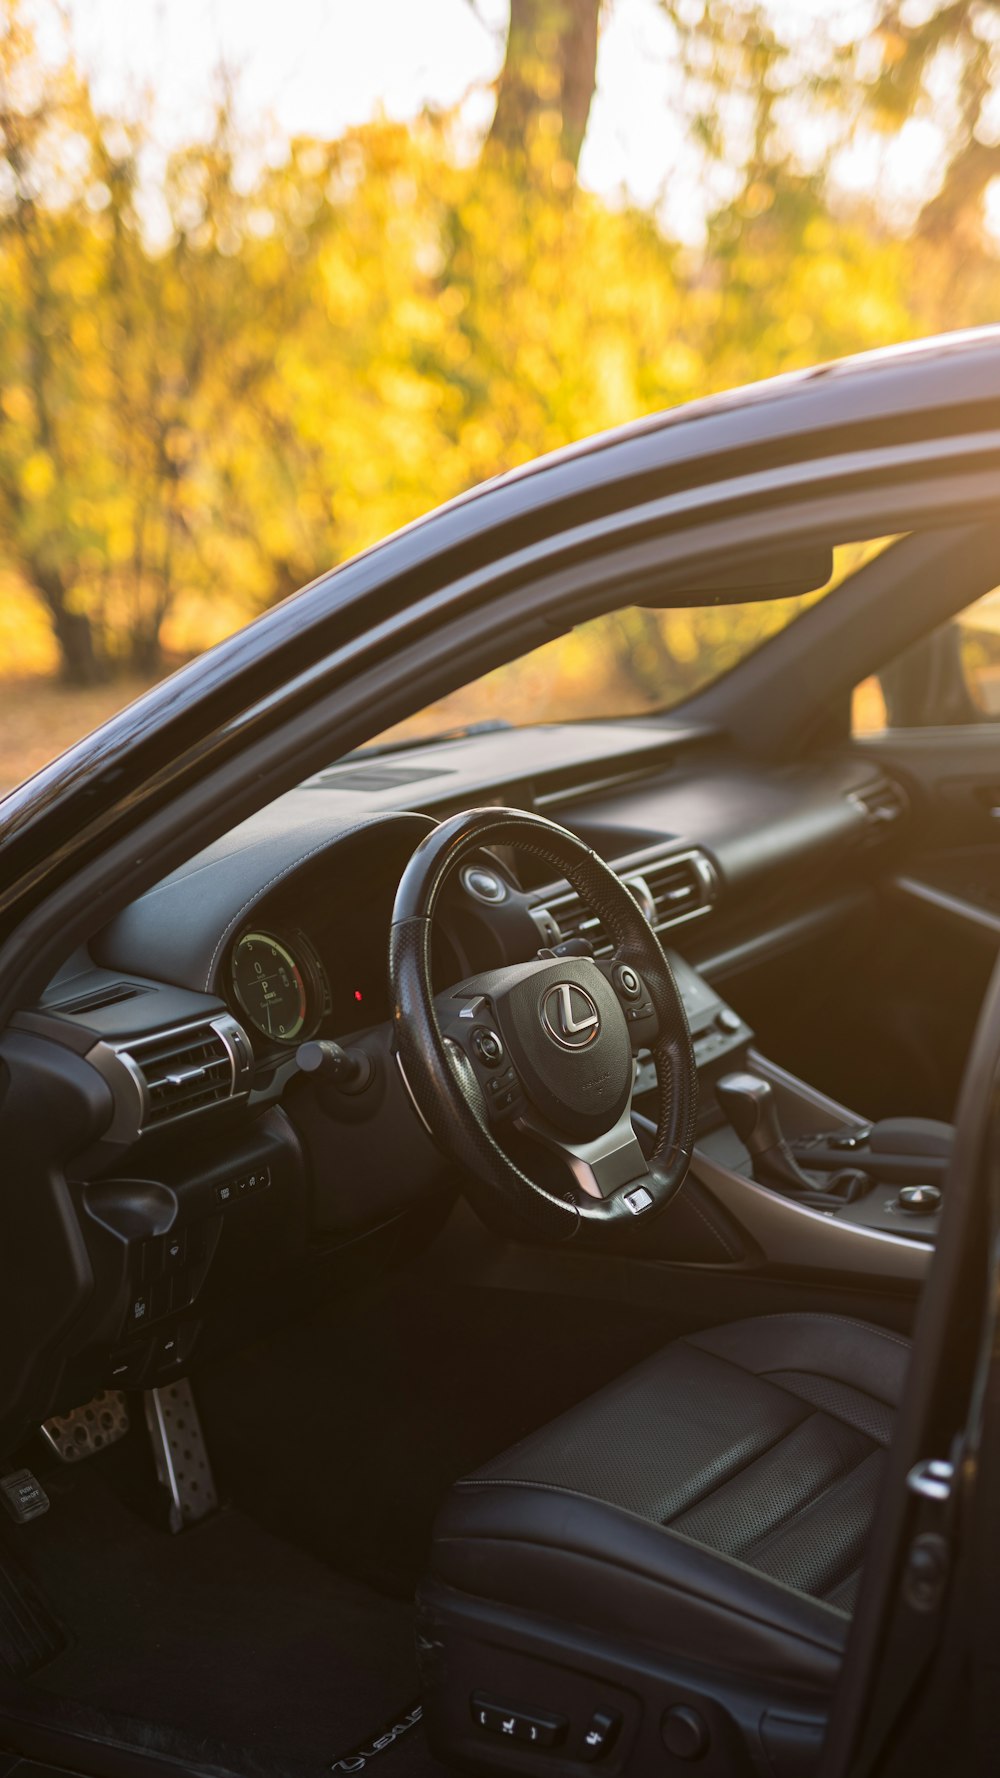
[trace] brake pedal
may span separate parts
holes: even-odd
[[[145,1392],[145,1414],[151,1440],[158,1479],[170,1494],[169,1530],[177,1533],[201,1520],[218,1508],[218,1497],[190,1381],[184,1377],[171,1384]]]
[[[62,1462],[71,1463],[93,1455],[122,1438],[129,1431],[130,1421],[125,1395],[121,1391],[109,1390],[100,1393],[90,1402],[66,1415],[55,1415],[43,1422],[40,1432]]]

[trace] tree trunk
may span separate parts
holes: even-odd
[[[496,110],[487,143],[515,156],[527,152],[542,114],[554,112],[559,116],[559,142],[562,159],[576,172],[595,88],[599,25],[603,0],[512,0],[504,65],[498,81]]]
[[[67,605],[67,590],[60,574],[55,570],[35,565],[30,572],[30,579],[43,601],[48,612],[60,657],[60,675],[65,683],[75,686],[87,686],[99,683],[106,678],[106,664],[98,657],[91,620],[86,613],[74,611]]]

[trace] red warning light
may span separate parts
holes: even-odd
[[[363,1001],[363,994],[361,990],[356,989],[354,992],[354,1000],[359,1003]]]

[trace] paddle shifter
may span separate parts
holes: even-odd
[[[763,1078],[748,1072],[738,1072],[721,1077],[715,1088],[720,1106],[751,1157],[754,1177],[757,1182],[783,1194],[808,1199],[837,1199],[844,1202],[854,1201],[870,1190],[873,1182],[866,1173],[852,1167],[826,1174],[808,1173],[800,1167],[783,1134],[773,1087]]]

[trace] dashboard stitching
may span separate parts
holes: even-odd
[[[371,827],[381,825],[386,818],[380,814],[358,822],[353,826],[326,837],[306,852],[285,864],[282,869],[255,890],[228,922],[219,939],[209,963],[205,983],[205,992],[211,991],[214,972],[222,951],[230,936],[238,927],[244,917],[273,886],[294,872],[315,855]]]

